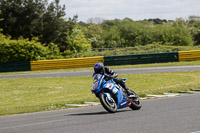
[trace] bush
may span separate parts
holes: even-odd
[[[34,40],[31,41],[22,39],[20,40],[16,40],[4,39],[4,40],[0,42],[0,63],[17,62],[27,61],[40,60],[56,58],[60,58],[59,49],[53,44],[49,45],[48,47],[44,47],[41,43]]]
[[[91,48],[91,41],[84,36],[86,35],[84,35],[80,26],[76,25],[76,27],[72,30],[72,34],[69,36],[68,37],[66,43],[68,44],[67,48],[68,49],[64,51],[63,55],[67,57],[68,58],[75,57],[79,57],[80,52],[82,56],[82,54],[88,54],[86,53],[90,52]]]
[[[164,25],[160,25],[156,27],[155,38],[156,40],[154,41],[159,42],[163,42],[161,43],[165,45],[180,46],[192,46],[194,43],[192,36],[190,33],[189,29],[181,26],[172,26]]]
[[[59,59],[63,58],[60,53],[60,50],[58,46],[53,43],[50,43],[47,48],[47,54],[46,59]]]

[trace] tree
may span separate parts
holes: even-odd
[[[125,46],[122,46],[121,38],[120,36],[120,32],[117,26],[115,26],[105,29],[104,30],[102,36],[102,38],[104,41],[103,47],[108,48],[112,48],[123,47]]]
[[[103,31],[100,25],[98,24],[89,24],[88,26],[83,28],[83,31],[85,35],[85,37],[89,39],[90,41],[91,39],[92,48],[97,48],[102,46],[99,45],[102,45],[103,41],[102,43],[103,39],[102,41],[102,35]]]
[[[5,20],[1,22],[0,21],[0,25],[3,30],[3,33],[6,35],[11,35],[12,37],[12,38],[16,39],[21,36],[22,36],[25,38],[31,38],[37,29],[36,30],[33,22],[40,18],[44,12],[45,10],[45,5],[47,4],[46,0],[34,0],[36,1],[30,0],[1,0],[0,3],[0,10],[2,10],[2,12],[1,17]]]
[[[65,52],[63,51],[67,50],[68,45],[67,40],[70,35],[71,37],[72,32],[73,34],[73,30],[76,26],[78,17],[76,14],[73,18],[69,18],[66,22],[65,20],[65,24],[64,24],[62,29],[58,34],[58,35],[57,39],[55,43],[59,46],[61,52]]]
[[[113,26],[118,26],[116,25],[120,24],[121,20],[119,19],[115,19],[113,20],[106,20],[101,24],[103,28],[104,29],[105,29],[109,28]]]
[[[155,24],[162,24],[167,22],[168,21],[164,19],[162,20],[158,18],[154,18],[156,19],[148,19],[147,21],[153,22]]]
[[[104,22],[105,20],[105,19],[98,17],[94,18],[89,18],[87,21],[87,23],[94,24],[100,24]]]
[[[65,15],[65,6],[63,6],[63,7],[59,5],[59,0],[54,0],[56,1],[52,2],[48,5],[46,10],[42,18],[42,23],[39,25],[42,26],[41,37],[40,35],[41,42],[48,44],[51,42],[56,43],[61,43],[59,37],[63,32],[67,30],[65,24],[65,22],[63,18]]]
[[[82,53],[86,52],[86,53],[91,50],[91,44],[90,40],[87,39],[83,33],[81,27],[77,24],[72,31],[72,33],[67,37],[67,41],[66,43],[68,44],[67,49],[65,52],[66,55],[74,55],[76,58],[78,53]]]
[[[153,36],[153,29],[147,25],[144,25],[140,22],[135,22],[125,19],[127,20],[123,20],[119,26],[120,34],[121,40],[123,40],[124,47],[131,46],[131,47],[143,45],[146,45],[153,42],[154,41]]]
[[[200,16],[190,16],[188,20],[189,22],[190,30],[194,40],[194,45],[200,45]]]
[[[4,30],[0,28],[0,41],[4,40],[5,37],[1,32]],[[4,20],[0,18],[0,21],[2,21]],[[1,9],[0,11],[0,16],[1,14]]]
[[[200,21],[200,16],[189,16],[188,18],[189,22],[198,21]]]
[[[0,9],[0,17],[1,15],[2,13]],[[4,21],[2,20],[4,19],[0,18],[0,21]],[[3,29],[0,29],[0,33],[2,30]]]
[[[66,41],[66,40],[62,38],[66,38],[65,32],[67,31],[67,27],[66,22],[63,17],[65,16],[65,6],[63,5],[64,6],[59,5],[59,0],[55,0],[49,4],[48,5],[48,0],[1,0],[0,3],[0,8],[2,11],[1,17],[5,20],[0,22],[0,28],[2,28],[5,35],[11,35],[12,39],[18,39],[21,35],[23,38],[27,38],[31,39],[34,37],[38,37],[40,42],[44,43],[47,45],[52,42],[57,44],[59,46]]]
[[[157,39],[154,41],[159,42],[160,42],[164,45],[168,45],[181,46],[186,46],[191,45],[189,46],[193,45],[193,41],[192,36],[190,33],[190,31],[187,27],[177,26],[162,25],[158,25],[157,27],[156,25],[156,32],[154,33],[156,33],[154,38]]]

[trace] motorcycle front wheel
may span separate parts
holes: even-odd
[[[117,110],[117,106],[115,101],[111,95],[110,101],[108,98],[103,92],[99,97],[101,103],[105,110],[106,110],[110,113],[115,113]]]

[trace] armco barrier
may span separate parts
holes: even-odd
[[[156,63],[173,62],[178,62],[179,60],[178,56],[178,52],[172,52],[168,53],[160,53],[144,54],[129,55],[113,56],[105,56],[104,59],[104,65],[108,66],[119,65],[126,65],[141,64]]]
[[[12,63],[0,64],[0,72],[7,72],[22,71],[30,71],[31,70],[30,67],[30,61],[26,61],[28,62],[14,62]]]
[[[179,53],[179,61],[195,61],[200,60],[200,50],[195,50],[191,51],[181,51],[177,52]]]
[[[102,62],[103,64],[103,58],[104,60],[103,56],[98,56],[100,57],[92,57],[80,58],[66,59],[50,60],[31,61],[31,69],[32,71],[37,70],[49,70],[58,69],[62,69],[77,68],[90,67],[94,66],[94,64],[98,62]]]

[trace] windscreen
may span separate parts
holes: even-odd
[[[103,75],[99,74],[95,74],[93,77],[93,82],[94,82],[98,81],[101,77]]]

